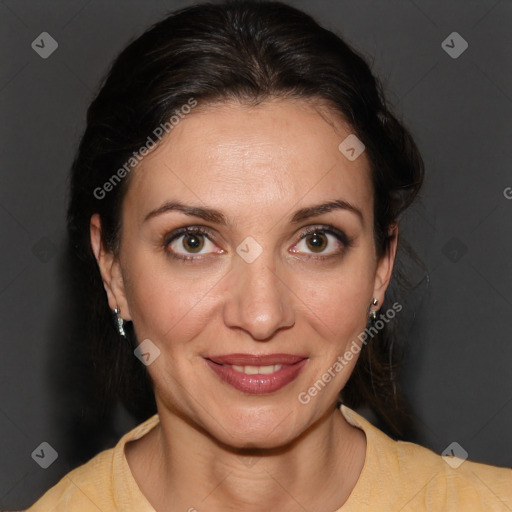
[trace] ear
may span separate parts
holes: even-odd
[[[90,234],[91,246],[100,270],[109,305],[113,312],[117,305],[120,310],[120,316],[125,320],[132,320],[126,299],[125,290],[119,259],[115,257],[111,251],[107,251],[103,244],[101,237],[101,222],[99,214],[96,213],[91,216],[90,225]]]
[[[378,261],[377,264],[375,279],[373,297],[377,299],[381,305],[384,301],[385,293],[390,281],[395,260],[398,242],[398,224],[394,223],[388,231],[390,238],[387,250]]]

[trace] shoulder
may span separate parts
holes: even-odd
[[[26,512],[65,512],[69,512],[72,506],[74,510],[110,510],[112,502],[112,490],[110,486],[114,448],[101,452],[86,463],[69,472],[54,486],[45,493],[38,501],[28,508]]]
[[[156,414],[121,437],[114,448],[103,451],[84,464],[66,474],[56,485],[51,488],[25,512],[73,512],[81,510],[95,510],[106,512],[117,510],[142,512],[153,509],[145,499],[133,478],[125,456],[125,447],[128,442],[139,439],[145,435],[159,423],[158,415]]]
[[[360,479],[353,494],[353,503],[366,503],[371,505],[367,510],[378,510],[423,511],[454,510],[510,512],[512,508],[512,468],[494,466],[452,456],[445,457],[423,446],[410,442],[393,440],[362,416],[352,410],[342,406],[342,412],[349,421],[363,430],[367,438],[367,450],[366,459]]]
[[[410,504],[431,503],[432,509],[455,510],[455,509],[495,511],[512,511],[512,468],[500,467],[459,458],[454,456],[444,457],[422,446],[412,443],[397,441],[395,446],[400,468],[400,479],[408,482],[407,487],[412,500]]]

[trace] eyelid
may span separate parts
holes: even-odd
[[[177,238],[184,235],[189,234],[199,234],[204,235],[210,237],[211,242],[215,235],[214,231],[209,228],[205,226],[184,226],[184,227],[176,229],[164,235],[163,240],[166,245],[170,243]]]

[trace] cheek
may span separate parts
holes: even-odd
[[[167,260],[163,254],[146,256],[142,254],[132,258],[128,265],[130,286],[126,287],[128,301],[132,318],[139,340],[149,338],[163,346],[168,338],[186,339],[197,333],[208,319],[215,295],[215,287],[219,279],[218,272],[200,272],[195,269],[189,269]]]
[[[367,322],[368,298],[372,293],[374,284],[372,270],[373,266],[370,259],[355,258],[328,274],[322,274],[302,276],[299,295],[304,305],[304,313],[316,324],[316,328],[326,339],[344,341],[348,337],[358,333],[366,327]]]

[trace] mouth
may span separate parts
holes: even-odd
[[[297,378],[307,362],[308,357],[299,355],[283,354],[252,355],[248,354],[232,354],[228,355],[204,357],[206,363],[220,379],[224,383],[240,391],[250,394],[268,394],[279,390]]]

